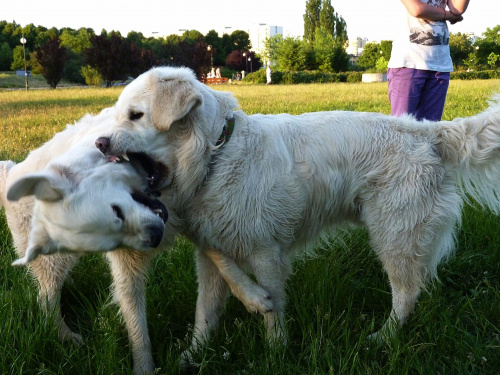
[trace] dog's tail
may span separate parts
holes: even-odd
[[[6,193],[7,193],[6,188],[6,182],[7,178],[10,168],[15,165],[15,163],[11,161],[0,161],[0,208],[1,208],[5,205]]]
[[[457,172],[460,190],[466,200],[470,198],[474,199],[484,207],[491,209],[494,213],[500,213],[500,94],[497,94],[490,103],[490,108],[475,116],[467,118],[459,118],[449,122],[442,121],[437,127],[439,143],[443,158],[447,164],[452,164]]]

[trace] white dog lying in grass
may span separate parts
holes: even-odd
[[[22,257],[12,264],[23,265],[30,263],[32,271],[40,285],[40,302],[46,311],[53,313],[62,338],[80,339],[79,335],[72,333],[63,321],[57,304],[64,279],[79,255],[84,252],[106,252],[121,247],[139,250],[150,250],[160,245],[164,234],[167,212],[164,204],[144,193],[149,188],[145,176],[136,171],[141,170],[147,174],[140,166],[136,169],[129,163],[114,164],[94,147],[95,137],[109,130],[114,121],[114,109],[108,109],[95,116],[86,116],[73,126],[69,126],[40,148],[31,152],[23,162],[16,164],[10,161],[0,161],[0,202],[5,208],[7,221],[13,237],[17,253]],[[111,253],[112,264],[121,269],[123,257]],[[37,257],[40,254],[55,254],[50,256]],[[133,251],[123,249],[124,253]]]
[[[216,326],[230,289],[250,310],[263,313],[270,341],[285,341],[285,286],[292,269],[292,255],[316,242],[321,234],[346,224],[360,224],[368,230],[372,247],[387,273],[392,291],[392,311],[376,337],[395,335],[398,327],[407,321],[426,282],[436,276],[437,265],[451,254],[454,246],[454,231],[460,221],[461,209],[466,193],[495,212],[500,211],[500,103],[495,103],[485,112],[473,117],[435,123],[418,122],[412,117],[397,118],[376,113],[322,112],[293,116],[286,114],[249,116],[235,109],[237,102],[230,94],[213,90],[197,81],[189,69],[156,68],[140,76],[124,89],[116,105],[116,120],[112,130],[98,139],[96,145],[108,156],[144,152],[168,168],[168,178],[155,178],[154,187],[160,188],[170,215],[181,219],[178,229],[197,245],[198,294],[192,351],[210,338],[210,331]],[[136,344],[134,354],[134,372],[154,372],[150,347]],[[135,264],[135,272],[145,274],[147,262],[144,257]],[[239,267],[244,266],[254,274],[256,283]],[[136,311],[143,320],[146,312],[143,307]]]

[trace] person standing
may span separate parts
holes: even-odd
[[[452,24],[463,20],[462,15],[468,7],[469,0],[400,0],[404,6],[406,21],[404,27],[404,33],[398,33],[393,43],[391,57],[388,66],[388,90],[391,107],[391,115],[398,116],[407,113],[415,116],[417,120],[427,119],[433,121],[441,120],[449,84],[450,72],[454,70],[450,54],[448,22]]]
[[[266,70],[266,85],[268,85],[272,83],[271,74],[272,74],[271,71],[270,64],[268,64]]]

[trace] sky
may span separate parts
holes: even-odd
[[[232,0],[143,0],[139,1],[109,0],[52,0],[48,3],[37,0],[26,0],[20,3],[13,1],[4,1],[0,8],[0,19],[10,22],[14,21],[22,26],[32,23],[37,26],[78,29],[82,27],[94,29],[95,33],[100,33],[102,29],[120,31],[124,37],[130,31],[142,32],[144,36],[166,36],[172,34],[182,34],[183,30],[197,30],[204,34],[213,29],[220,33],[225,32],[229,34],[235,30],[243,30],[249,32],[255,24],[263,23],[275,26],[282,26],[285,36],[301,37],[303,33],[303,17],[306,0],[252,0],[248,1]],[[336,12],[343,17],[347,24],[348,38],[365,37],[371,41],[392,40],[394,28],[390,18],[399,17],[401,2],[397,0],[332,0],[332,4]],[[449,27],[452,33],[463,32],[473,32],[479,36],[488,28],[492,28],[500,24],[500,0],[471,0],[463,21]]]

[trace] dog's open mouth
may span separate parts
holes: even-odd
[[[108,158],[112,162],[121,162],[126,161],[131,163],[136,170],[146,175],[146,179],[148,182],[149,189],[153,191],[160,189],[162,182],[168,177],[168,168],[163,164],[156,161],[145,153],[141,152],[130,152],[119,156],[112,156]]]
[[[162,202],[147,195],[139,192],[135,192],[131,194],[133,199],[137,202],[147,207],[154,213],[161,218],[164,223],[166,223],[168,218],[168,214],[167,209]]]

